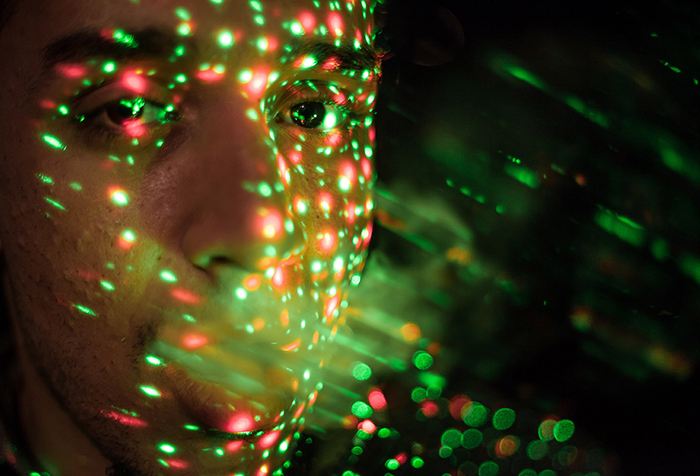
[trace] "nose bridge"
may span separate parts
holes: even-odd
[[[257,270],[269,267],[300,252],[304,241],[299,227],[293,222],[288,192],[282,184],[274,146],[260,110],[253,101],[234,92],[227,94],[217,94],[197,126],[198,136],[193,139],[196,160],[202,162],[196,169],[199,175],[191,180],[202,180],[190,222],[183,239],[183,250],[190,261],[201,267],[208,267],[215,263],[229,262],[246,269]]]

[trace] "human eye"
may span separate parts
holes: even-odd
[[[122,91],[107,91],[94,94],[98,97],[87,96],[75,106],[73,122],[81,134],[85,143],[94,146],[104,146],[121,143],[135,145],[144,145],[167,134],[167,127],[181,118],[178,108],[164,97],[141,95],[126,94]]]
[[[321,132],[334,131],[345,129],[351,126],[357,115],[354,108],[355,100],[351,95],[331,85],[321,85],[308,81],[301,81],[293,84],[282,97],[276,118],[277,122],[292,127],[296,126]]]

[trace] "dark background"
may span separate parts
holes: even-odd
[[[700,417],[698,383],[700,284],[700,85],[700,7],[678,2],[625,3],[621,2],[444,2],[397,1],[385,31],[394,56],[386,62],[377,120],[379,188],[393,189],[401,181],[413,189],[437,195],[463,219],[472,234],[468,262],[448,264],[445,278],[429,297],[451,318],[440,343],[452,350],[454,364],[449,381],[455,386],[483,385],[519,404],[574,420],[580,430],[617,454],[623,475],[670,475],[699,474],[695,448]],[[421,238],[438,243],[439,238],[379,226],[373,248],[385,251],[407,270],[422,266],[435,249],[417,246]],[[464,38],[462,47],[448,18],[437,13],[439,3],[451,10],[461,26]],[[451,61],[426,67],[426,58],[439,63],[445,56]]]

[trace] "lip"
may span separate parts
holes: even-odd
[[[186,368],[175,362],[170,362],[165,371],[176,400],[195,420],[214,430],[209,432],[211,435],[231,439],[245,439],[262,436],[270,432],[282,423],[281,412],[288,413],[293,400],[282,392],[272,393],[251,397],[237,394],[209,381],[193,378]]]

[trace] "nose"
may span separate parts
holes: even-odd
[[[295,220],[290,204],[289,190],[283,185],[273,143],[261,113],[254,114],[249,101],[241,97],[232,97],[223,100],[220,94],[210,105],[198,124],[191,140],[194,161],[198,161],[184,189],[196,191],[196,196],[191,197],[190,216],[184,229],[182,249],[185,256],[193,265],[215,274],[223,267],[235,266],[251,271],[262,271],[280,263],[297,260],[303,250],[305,242],[301,225]]]

